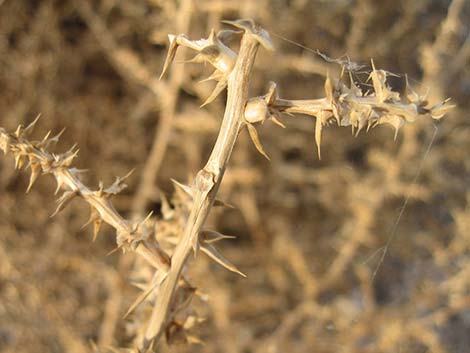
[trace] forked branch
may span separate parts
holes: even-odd
[[[180,276],[187,259],[192,251],[196,252],[198,248],[198,236],[210,211],[237,138],[238,133],[244,122],[244,112],[247,99],[249,79],[256,54],[260,42],[269,48],[269,37],[266,31],[258,27],[251,21],[242,20],[230,23],[244,30],[239,52],[233,70],[224,72],[225,76],[223,80],[227,80],[227,102],[224,116],[217,140],[208,161],[203,169],[199,171],[192,186],[193,207],[180,242],[177,246],[172,259],[171,267],[156,299],[151,319],[145,336],[145,340],[140,348],[146,350],[152,343],[157,341],[164,331],[170,308],[171,301]]]
[[[236,27],[235,31],[212,32],[207,39],[191,40],[182,34],[169,36],[170,46],[163,70],[163,74],[169,69],[179,46],[185,46],[197,52],[194,62],[208,62],[215,70],[209,78],[217,81],[216,87],[204,104],[210,103],[227,87],[227,100],[225,112],[217,139],[207,163],[198,173],[192,185],[188,186],[176,183],[192,199],[190,212],[183,213],[187,220],[179,241],[171,257],[158,244],[154,228],[147,224],[147,218],[140,222],[132,222],[124,219],[115,209],[109,199],[125,188],[124,178],[119,178],[107,189],[101,183],[97,191],[91,190],[83,184],[79,177],[80,171],[70,166],[77,153],[74,147],[64,154],[53,154],[48,151],[49,144],[57,141],[60,134],[51,138],[48,134],[42,141],[30,141],[28,137],[37,120],[26,128],[20,127],[12,134],[0,128],[0,150],[13,154],[17,169],[26,165],[32,170],[28,192],[40,173],[52,174],[57,182],[57,191],[63,191],[54,214],[60,211],[74,198],[81,197],[90,205],[91,213],[90,222],[95,228],[95,237],[103,221],[115,228],[118,248],[128,251],[134,251],[147,260],[156,271],[152,279],[128,311],[126,315],[134,310],[141,302],[154,300],[152,313],[144,332],[136,339],[138,352],[146,352],[153,349],[163,333],[170,331],[177,305],[176,290],[182,286],[192,293],[193,289],[182,277],[185,265],[192,252],[196,254],[199,249],[233,272],[244,275],[218,253],[211,243],[228,237],[215,233],[204,232],[203,227],[213,205],[218,203],[216,195],[241,128],[245,125],[258,151],[268,158],[261,144],[255,125],[270,120],[282,127],[281,115],[307,114],[316,118],[315,138],[320,156],[321,135],[323,127],[333,122],[341,126],[351,126],[352,132],[357,135],[361,131],[382,124],[392,125],[396,133],[405,122],[411,123],[419,117],[428,116],[439,120],[452,106],[446,104],[448,100],[429,107],[426,97],[420,96],[407,85],[407,91],[404,97],[387,86],[387,72],[375,69],[373,62],[370,77],[373,89],[364,92],[351,78],[348,85],[342,79],[332,80],[328,75],[324,85],[325,97],[317,99],[291,100],[279,98],[275,84],[271,83],[265,95],[248,99],[248,84],[259,44],[269,50],[273,49],[268,33],[250,20],[225,22]],[[239,53],[235,52],[224,43],[227,36],[242,35]]]

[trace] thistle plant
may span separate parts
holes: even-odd
[[[31,174],[27,192],[29,192],[40,174],[51,174],[57,182],[56,194],[60,192],[54,216],[75,199],[82,199],[90,206],[90,218],[87,224],[92,224],[95,239],[104,222],[116,230],[116,250],[138,253],[155,271],[150,281],[141,286],[142,291],[125,315],[131,315],[139,305],[152,305],[149,319],[136,334],[135,349],[140,352],[154,351],[156,344],[164,334],[170,341],[178,335],[189,341],[198,340],[186,331],[200,320],[187,308],[196,290],[186,276],[185,269],[191,254],[197,255],[199,250],[230,271],[244,275],[216,249],[215,243],[230,237],[204,228],[205,222],[213,206],[228,205],[216,197],[239,133],[246,127],[257,150],[269,160],[256,129],[268,120],[284,128],[283,117],[293,118],[299,115],[307,115],[315,118],[315,139],[319,158],[323,127],[335,123],[339,126],[350,126],[354,135],[382,124],[390,125],[394,130],[395,139],[400,128],[421,118],[440,119],[452,106],[446,101],[433,105],[429,104],[424,96],[418,94],[407,84],[404,97],[387,85],[388,72],[376,69],[373,62],[369,78],[373,87],[369,92],[360,87],[344,69],[339,78],[326,77],[323,98],[293,100],[280,97],[276,84],[270,81],[266,95],[248,98],[249,82],[259,45],[269,51],[275,50],[268,33],[251,20],[223,21],[234,29],[216,32],[212,30],[207,38],[192,41],[185,34],[169,35],[170,44],[161,77],[168,72],[179,47],[187,47],[196,53],[191,63],[209,63],[215,70],[207,79],[217,81],[216,86],[202,106],[210,103],[226,89],[227,97],[225,111],[217,139],[207,162],[189,186],[173,181],[177,190],[171,207],[165,198],[162,202],[163,219],[157,219],[150,214],[138,221],[126,220],[113,207],[112,198],[126,188],[125,180],[130,174],[117,178],[112,185],[105,187],[102,182],[95,191],[84,184],[80,176],[83,171],[74,168],[72,163],[79,153],[75,146],[61,154],[50,153],[50,145],[58,141],[61,133],[52,137],[48,133],[42,140],[31,140],[31,133],[38,119],[26,127],[20,126],[11,134],[0,127],[0,149],[14,157],[16,169],[30,168]],[[176,246],[171,247],[163,246],[159,240],[168,235],[169,224],[178,233]],[[232,37],[241,37],[238,53],[227,44]]]

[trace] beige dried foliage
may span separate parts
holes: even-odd
[[[29,141],[28,138],[38,119],[25,128],[20,125],[16,131],[10,134],[1,128],[1,149],[6,153],[11,153],[15,160],[15,168],[22,169],[27,160],[32,175],[26,192],[30,190],[40,173],[52,174],[57,182],[57,192],[62,190],[63,194],[57,199],[57,207],[51,217],[56,215],[79,195],[90,205],[91,217],[87,223],[93,223],[95,240],[103,221],[116,229],[117,249],[137,252],[157,270],[151,281],[126,312],[125,317],[129,315],[153,293],[156,299],[152,315],[144,336],[138,344],[139,351],[148,351],[165,331],[168,342],[183,334],[185,328],[174,321],[175,312],[186,306],[177,302],[177,294],[183,289],[178,284],[191,249],[195,252],[199,249],[213,260],[232,272],[246,276],[212,246],[212,242],[228,238],[215,232],[216,237],[207,238],[207,233],[201,233],[204,222],[215,200],[216,193],[240,129],[243,125],[247,126],[250,137],[258,151],[269,160],[262,146],[254,124],[270,120],[283,127],[279,119],[282,113],[311,115],[316,118],[315,138],[320,158],[321,135],[323,127],[334,121],[341,126],[350,126],[356,136],[361,130],[388,123],[395,129],[395,137],[405,122],[411,123],[421,116],[429,116],[439,120],[452,106],[445,105],[448,101],[429,107],[424,97],[418,95],[408,87],[406,102],[386,84],[387,74],[384,70],[376,70],[373,62],[370,76],[374,92],[363,92],[351,78],[349,87],[339,80],[333,82],[328,75],[325,82],[325,98],[304,100],[279,99],[275,83],[270,83],[269,92],[264,96],[247,100],[248,82],[257,47],[260,43],[265,49],[273,50],[268,33],[250,20],[224,21],[243,31],[240,51],[238,55],[220,40],[240,33],[235,31],[216,34],[213,29],[207,39],[189,40],[185,35],[169,36],[170,46],[161,77],[166,73],[175,57],[178,46],[183,46],[198,52],[192,62],[201,63],[208,62],[216,69],[209,79],[218,81],[214,90],[203,105],[210,104],[228,85],[228,98],[224,120],[216,143],[205,168],[199,172],[192,186],[188,186],[173,180],[174,184],[192,199],[191,211],[186,221],[182,236],[171,257],[161,248],[148,224],[152,212],[141,222],[132,222],[120,217],[109,199],[121,192],[128,186],[123,182],[132,172],[123,177],[117,177],[114,183],[106,189],[101,181],[98,190],[92,191],[81,182],[79,177],[80,171],[70,166],[78,153],[74,146],[64,154],[53,154],[47,151],[51,142],[56,142],[60,135],[50,138],[48,133],[41,141]],[[333,263],[332,270],[337,276],[340,272]],[[191,301],[186,295],[184,302]]]
[[[415,271],[428,273],[420,283],[413,272],[401,274],[402,258],[396,267],[376,261],[389,245],[382,248],[376,229],[396,214],[386,207],[398,199],[431,202],[437,191],[428,185],[410,184],[405,166],[415,163],[419,127],[440,119],[454,107],[446,100],[436,104],[414,91],[406,79],[403,94],[390,87],[390,72],[378,69],[372,61],[367,81],[359,82],[355,72],[366,67],[344,59],[332,59],[316,50],[317,59],[276,50],[276,68],[280,74],[288,70],[304,73],[319,72],[326,79],[318,99],[278,78],[289,97],[303,95],[306,99],[286,99],[273,81],[264,95],[250,97],[247,90],[251,84],[259,92],[270,72],[266,52],[259,53],[260,70],[252,71],[258,46],[273,51],[268,32],[250,20],[222,21],[233,28],[219,30],[218,21],[239,5],[229,2],[205,1],[194,7],[192,0],[176,4],[155,1],[150,5],[168,14],[177,14],[177,25],[171,25],[172,15],[166,16],[164,26],[151,34],[151,39],[161,45],[168,33],[192,33],[189,24],[197,25],[198,11],[209,11],[207,38],[193,40],[184,34],[168,35],[169,47],[160,78],[169,73],[170,79],[158,82],[156,74],[131,50],[117,45],[122,29],[113,25],[108,6],[119,8],[124,5],[109,4],[96,9],[86,2],[74,5],[98,40],[98,44],[121,77],[144,86],[151,96],[138,96],[144,112],[157,105],[162,113],[151,151],[136,194],[128,220],[119,211],[129,204],[125,180],[132,173],[118,178],[107,188],[101,181],[95,191],[83,183],[83,171],[72,167],[79,151],[74,147],[62,154],[49,152],[62,133],[36,141],[30,136],[36,121],[11,133],[0,127],[0,148],[15,159],[15,169],[29,169],[28,197],[37,198],[33,187],[41,174],[50,174],[56,179],[58,198],[52,223],[60,224],[74,200],[82,200],[89,206],[94,242],[104,223],[115,229],[116,248],[124,254],[112,275],[106,272],[108,296],[96,351],[127,344],[133,339],[133,351],[167,351],[162,338],[168,343],[190,343],[194,346],[171,346],[174,351],[312,351],[390,352],[402,343],[405,351],[423,346],[438,352],[450,352],[434,325],[444,325],[470,307],[468,300],[468,262],[464,254],[467,208],[453,208],[452,215],[456,233],[447,244],[425,234],[416,234],[419,250],[434,254],[416,264],[403,245],[400,249]],[[354,137],[379,125],[391,125],[395,138],[403,126],[403,144],[392,145],[380,132],[363,138],[376,139],[383,148],[375,147],[365,154],[363,163],[375,173],[343,165],[323,165],[326,156],[348,149],[335,139],[323,136],[324,128],[333,124],[350,128]],[[353,29],[347,39],[348,48],[355,54],[370,45],[365,31],[376,22],[370,2],[360,1],[351,13]],[[212,151],[205,165],[187,185],[176,180],[185,180],[187,171],[167,167],[173,160],[165,154],[167,148],[181,152],[189,166],[199,166],[210,147]],[[233,243],[220,241],[234,238],[209,228],[227,229],[230,234],[244,234],[238,217],[244,219],[255,244],[248,247],[242,237]],[[297,19],[304,11],[300,0],[281,18],[292,26],[285,30],[296,33]],[[67,346],[67,351],[84,351],[82,340],[65,328],[60,334],[62,342],[76,342]],[[313,116],[318,157],[323,146],[323,162],[318,162],[310,154],[312,124],[306,119],[296,119],[302,115]],[[398,293],[391,305],[381,303],[381,287],[391,288],[399,283],[404,294]],[[1,269],[10,276],[14,272],[5,243],[0,239]],[[183,90],[208,105],[199,113],[178,94]],[[201,251],[213,262],[245,278],[214,272],[207,262],[198,259]],[[140,291],[129,299],[123,294],[119,272]],[[158,173],[163,181],[173,181],[174,193],[168,198],[155,184]],[[229,221],[222,228],[215,222],[213,206],[222,206]],[[184,48],[197,56],[169,70]],[[226,111],[214,147],[208,138],[217,130],[217,117],[223,107]],[[93,274],[92,266],[62,258],[64,264]],[[195,64],[207,64],[215,70],[207,79],[200,81],[201,70]],[[269,28],[278,21],[273,12],[260,10]],[[265,156],[272,163],[254,162],[253,151]],[[5,213],[12,201],[7,191],[0,210]],[[232,206],[218,197],[234,199],[241,212],[230,210]],[[450,18],[456,22],[456,10],[461,2],[454,1]],[[141,11],[138,5],[126,5],[130,15]],[[262,124],[268,120],[279,127],[292,129],[281,131]],[[198,82],[216,81],[212,92]],[[398,309],[392,304],[405,296],[408,301]],[[227,88],[227,101],[216,99]],[[400,36],[400,26],[396,25],[391,36]],[[465,129],[455,139],[465,142]],[[129,116],[145,116],[138,108]],[[125,321],[126,335],[117,331]],[[374,253],[364,261],[360,259],[372,249]],[[446,154],[429,157],[444,161]],[[339,65],[342,72],[334,72],[332,65]],[[309,162],[307,166],[298,162],[302,158]],[[441,43],[430,50],[447,47]],[[390,50],[384,42],[380,50]],[[385,279],[377,271],[385,271]]]

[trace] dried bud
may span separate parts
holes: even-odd
[[[269,117],[269,111],[267,103],[264,99],[259,97],[254,97],[256,98],[252,98],[247,102],[244,115],[246,122],[251,123],[256,123],[261,122],[265,120]]]

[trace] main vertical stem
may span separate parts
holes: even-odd
[[[170,270],[158,293],[150,321],[145,336],[145,341],[142,348],[147,348],[152,341],[157,342],[163,333],[171,307],[171,301],[177,286],[183,268],[192,250],[197,248],[197,237],[208,215],[223,177],[224,172],[236,141],[239,130],[243,122],[245,105],[247,100],[249,78],[256,55],[258,44],[257,38],[249,33],[245,33],[242,38],[239,52],[236,64],[228,80],[226,109],[218,137],[208,161],[204,168],[198,172],[193,186],[194,192],[193,207],[187,223],[181,240],[177,246],[173,255]]]

